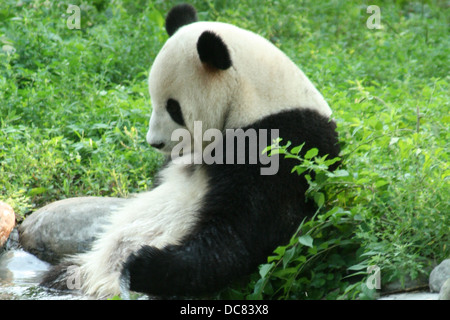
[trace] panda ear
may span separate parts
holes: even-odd
[[[199,38],[197,44],[197,49],[201,62],[211,67],[222,70],[225,70],[232,66],[232,62],[230,56],[229,51],[226,45],[220,37],[214,33],[210,31],[204,31]]]
[[[167,33],[171,36],[181,27],[188,24],[198,21],[196,9],[192,6],[188,4],[179,4],[171,9],[168,14],[166,18],[165,26]]]

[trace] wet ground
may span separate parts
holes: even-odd
[[[55,290],[49,290],[39,286],[39,283],[43,273],[49,269],[51,265],[49,263],[42,261],[35,256],[21,249],[18,242],[18,235],[17,230],[14,230],[11,235],[6,244],[6,250],[0,252],[0,300],[60,300],[83,299],[83,297]]]
[[[48,290],[39,286],[40,279],[42,275],[51,266],[47,263],[42,261],[21,249],[13,249],[0,254],[0,300],[25,300],[29,299],[33,300],[72,299],[80,299],[82,297],[57,291]]]

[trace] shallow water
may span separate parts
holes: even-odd
[[[82,297],[76,295],[43,288],[39,286],[40,279],[44,272],[50,268],[50,264],[42,261],[33,255],[19,248],[6,251],[0,255],[0,300],[52,300],[56,299],[61,300],[82,299]]]

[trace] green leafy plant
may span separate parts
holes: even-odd
[[[331,173],[329,167],[336,163],[341,158],[327,159],[327,156],[318,157],[318,149],[314,148],[306,151],[303,157],[299,156],[305,144],[289,149],[290,142],[285,145],[271,150],[271,153],[283,154],[287,158],[293,158],[299,162],[292,170],[293,174],[303,175],[310,185],[306,193],[310,200],[315,202],[318,209],[314,216],[308,220],[304,220],[287,245],[278,247],[268,259],[268,263],[260,266],[259,273],[260,277],[255,284],[253,291],[247,298],[308,299],[337,298],[348,283],[343,280],[348,265],[352,264],[356,259],[355,252],[360,244],[352,238],[355,227],[355,220],[351,213],[335,203],[335,198],[332,194],[342,182],[341,178],[348,176],[348,172],[341,168]]]
[[[292,170],[293,174],[304,175],[309,184],[307,195],[310,201],[315,201],[318,209],[311,219],[303,221],[287,245],[281,246],[275,250],[273,255],[269,256],[267,262],[259,267],[259,273],[254,275],[249,286],[240,294],[249,299],[335,299],[341,296],[350,284],[346,277],[349,273],[347,269],[357,261],[359,257],[355,254],[361,244],[353,237],[359,219],[339,203],[336,192],[346,181],[342,179],[348,177],[348,172],[342,168],[332,172],[328,168],[337,162],[340,158],[327,159],[327,156],[319,157],[316,147],[305,152],[303,156],[299,156],[305,144],[290,148],[290,142],[280,147],[280,138],[272,147],[265,148],[272,154],[281,154],[285,157],[298,160],[298,164]],[[229,290],[226,294],[232,295]],[[232,292],[236,295],[236,290]]]

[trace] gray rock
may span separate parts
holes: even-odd
[[[440,292],[441,288],[446,280],[450,278],[450,259],[445,259],[447,260],[442,261],[439,265],[434,268],[430,275],[429,284],[430,290],[433,292]]]
[[[439,300],[450,300],[450,278],[446,280],[442,286],[439,295]]]
[[[379,299],[380,300],[438,300],[438,294],[434,293],[424,292],[413,292],[411,293],[401,293],[384,296]]]
[[[413,280],[410,276],[406,275],[403,281],[398,280],[390,283],[384,284],[381,289],[381,294],[389,294],[398,293],[403,291],[407,292],[411,291],[424,290],[428,288],[429,284],[429,280],[428,276],[420,274],[417,278]]]
[[[8,251],[14,249],[18,249],[20,246],[19,240],[19,236],[18,229],[16,228],[14,228],[10,234],[8,239],[4,245],[3,248],[4,251]],[[3,250],[0,250],[0,255],[2,251]]]
[[[98,234],[106,224],[111,213],[118,209],[126,203],[127,199],[103,197],[79,197],[58,201],[50,204],[38,210],[28,217],[24,221],[19,228],[21,246],[27,251],[35,255],[42,260],[52,263],[57,263],[62,258],[67,255],[83,252],[89,249],[91,244]]]

